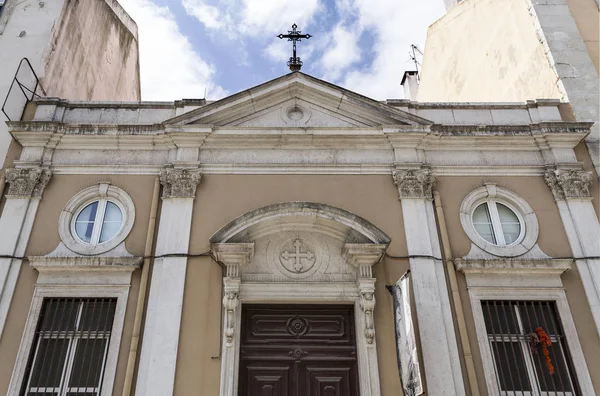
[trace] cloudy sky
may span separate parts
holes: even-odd
[[[286,63],[291,54],[291,43],[277,38],[277,34],[287,32],[295,22],[303,32],[314,36],[298,44],[298,54],[304,63],[303,72],[379,100],[403,97],[399,83],[404,70],[415,69],[409,58],[410,45],[415,44],[423,50],[427,27],[443,14],[443,0],[182,0],[118,0],[136,21],[139,28],[143,100],[169,100],[206,97],[210,100],[218,99],[288,73]]]

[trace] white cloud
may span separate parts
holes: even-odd
[[[142,93],[142,100],[173,100],[185,98],[202,98],[206,89],[208,99],[217,99],[227,95],[226,91],[215,82],[215,70],[214,66],[205,61],[194,49],[185,35],[180,31],[173,14],[169,8],[158,6],[149,0],[120,0],[120,3],[138,25],[139,31],[140,61]]]
[[[328,35],[330,41],[321,58],[322,67],[324,74],[324,79],[336,81],[347,68],[361,59],[361,51],[357,44],[362,31],[358,29],[351,30],[341,24],[337,24],[334,28]]]
[[[276,62],[283,62],[287,61],[290,55],[290,51],[288,42],[281,40],[277,40],[268,45],[264,50],[264,54],[270,59]]]
[[[183,0],[182,4],[188,14],[195,17],[209,29],[221,29],[224,27],[223,18],[218,8],[207,4],[201,0]]]
[[[243,35],[260,36],[275,34],[287,31],[293,23],[304,27],[312,20],[316,12],[324,8],[320,0],[228,0],[222,1],[212,0],[211,4],[206,0],[181,0],[188,15],[193,16],[208,29],[226,33],[229,38],[236,39]]]
[[[352,90],[377,99],[396,98],[402,96],[400,82],[403,71],[415,68],[408,56],[410,44],[416,44],[423,49],[427,26],[443,14],[443,3],[438,1],[380,0],[355,0],[354,5],[360,26],[374,35],[374,57],[370,65],[364,70],[351,70],[344,76],[342,85]]]

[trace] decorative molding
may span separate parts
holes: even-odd
[[[6,182],[10,184],[6,195],[8,197],[18,198],[41,197],[45,188],[51,179],[52,173],[49,169],[40,167],[28,167],[26,168],[12,168],[6,170]]]
[[[241,282],[239,278],[224,278],[224,290],[223,305],[225,312],[225,327],[224,331],[225,335],[225,342],[227,347],[233,347],[236,330],[236,310],[239,305],[239,298],[240,284]]]
[[[202,171],[198,168],[166,168],[161,171],[160,176],[160,181],[163,186],[162,198],[195,198],[196,189],[202,177]]]
[[[388,246],[383,244],[362,244],[348,243],[344,245],[343,256],[349,264],[359,269],[358,276],[359,280],[363,278],[367,279],[372,277],[372,266],[380,261],[384,254]]]
[[[454,262],[456,269],[466,274],[493,274],[530,275],[537,274],[560,275],[571,268],[573,260],[569,259],[511,259],[479,260],[455,259]]]
[[[560,200],[582,198],[592,198],[589,188],[593,178],[591,171],[568,169],[556,169],[552,170],[547,170],[544,175],[544,179],[546,183],[551,190],[555,200]]]
[[[240,303],[239,298],[241,280],[240,277],[240,267],[248,265],[254,253],[254,243],[216,243],[211,245],[211,250],[215,258],[226,266],[227,270],[223,282],[224,293],[223,298],[223,306],[225,314],[224,321],[225,346],[229,348],[233,347],[236,334],[236,311]]]
[[[433,199],[432,189],[435,182],[435,178],[430,169],[425,168],[415,169],[395,169],[392,174],[394,182],[398,189],[400,199]]]
[[[226,277],[231,278],[239,278],[239,267],[248,265],[254,254],[254,243],[213,243],[211,246],[211,250],[216,260],[224,264],[227,269]]]
[[[375,281],[374,277],[369,279],[360,279],[357,283],[360,297],[359,300],[359,305],[364,316],[364,335],[368,346],[373,346],[375,336],[374,321],[375,297]]]

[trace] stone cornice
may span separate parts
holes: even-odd
[[[163,187],[162,199],[172,198],[195,198],[196,189],[202,177],[202,171],[198,168],[166,168],[161,171],[160,176],[160,181]]]
[[[142,257],[118,257],[96,256],[60,257],[36,256],[30,256],[28,259],[31,267],[41,272],[65,272],[69,271],[76,272],[88,272],[92,271],[97,272],[132,272],[139,268],[142,261]]]
[[[589,188],[593,178],[592,171],[588,171],[575,169],[559,169],[547,170],[544,175],[544,180],[553,193],[555,200],[576,199],[592,199]]]
[[[572,263],[572,259],[499,259],[495,260],[477,259],[455,259],[454,262],[456,269],[466,274],[502,274],[525,275],[539,275],[546,274],[559,275],[571,268]]]
[[[398,189],[400,199],[433,199],[432,189],[435,182],[435,178],[430,169],[424,168],[396,168],[392,173],[394,183]]]
[[[41,197],[46,186],[51,179],[52,173],[49,169],[40,167],[24,167],[22,168],[15,168],[7,169],[6,174],[6,182],[10,185],[6,194],[7,197],[18,198]]]

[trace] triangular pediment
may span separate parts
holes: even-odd
[[[196,124],[220,126],[260,128],[355,128],[374,127],[384,125],[429,125],[433,122],[393,107],[299,72],[294,72],[180,115],[164,122],[173,125],[183,125]]]

